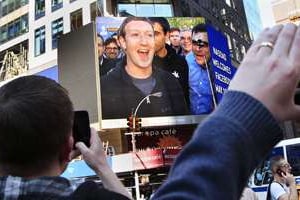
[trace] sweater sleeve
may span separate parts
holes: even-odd
[[[178,156],[173,166],[170,171],[168,179],[156,192],[153,199],[165,200],[188,199],[200,199],[211,200],[221,199],[230,200],[239,199],[243,189],[251,173],[257,165],[272,148],[277,143],[282,139],[282,132],[278,123],[267,109],[258,101],[252,97],[244,93],[235,91],[229,91],[224,95],[220,104],[216,110],[200,124],[194,133],[193,137]]]

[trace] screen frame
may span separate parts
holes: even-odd
[[[177,125],[194,124],[198,124],[208,116],[207,114],[202,114],[204,115],[191,115],[169,116],[146,117],[141,117],[142,123],[142,127],[146,127],[169,126]],[[99,119],[100,129],[104,129],[125,128],[128,127],[126,118],[112,119],[103,119],[102,116],[102,108],[101,95],[103,95],[101,92],[101,84],[100,87],[99,94],[98,96],[100,97],[99,102],[101,102],[99,108]],[[101,31],[105,30],[104,29],[101,23],[99,26],[99,21],[106,23],[110,25],[110,27],[106,27],[109,33],[110,32],[114,32],[111,30],[116,30],[116,26],[121,24],[122,23],[117,21],[122,20],[123,20],[127,17],[97,17],[96,22],[96,29],[98,34],[100,34],[104,39],[104,40],[110,36],[106,37],[102,35],[101,35]],[[180,18],[181,17],[177,17],[175,18],[186,19],[195,20],[195,18],[188,17]],[[205,19],[201,17],[198,18],[204,21],[202,22],[205,23]],[[186,27],[183,29],[187,29],[189,28],[191,29],[193,27]],[[100,80],[100,76],[98,73],[97,76],[99,76],[99,80]],[[109,21],[112,20],[111,24]],[[176,17],[172,17],[170,18],[174,18]]]

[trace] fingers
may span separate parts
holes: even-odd
[[[297,30],[297,29],[296,25],[292,24],[286,24],[282,29],[274,46],[274,49],[272,53],[273,53],[275,57],[286,56],[288,55],[290,48],[293,42],[295,33]]]
[[[89,149],[83,142],[77,142],[75,145],[77,149],[82,153],[80,154],[84,154],[82,155],[86,154],[87,151],[88,153]]]
[[[271,53],[272,49],[264,47],[263,48],[259,45],[263,42],[270,42],[274,44],[275,43],[278,36],[283,27],[282,25],[278,25],[271,28],[267,28],[262,31],[259,36],[253,43],[248,51],[249,57],[256,56],[257,56],[257,52],[258,54],[260,50],[260,57],[264,57],[266,53],[269,54]]]
[[[262,34],[259,41],[261,42],[259,43],[257,43],[257,53],[259,57],[259,59],[264,59],[269,57],[273,51],[273,48],[275,48],[275,45],[274,44],[277,44],[277,39],[282,30],[283,26],[276,26],[272,28],[265,32],[265,34]],[[272,44],[274,45],[273,47],[271,46],[266,45],[262,46],[263,43]]]
[[[80,151],[77,149],[73,150],[72,150],[70,154],[69,159],[72,160],[79,156],[80,155]]]
[[[93,128],[91,128],[91,136],[90,140],[91,146],[97,145],[99,142],[102,146],[102,142],[99,136],[98,135],[97,131]]]
[[[299,26],[295,34],[293,42],[291,45],[291,48],[289,53],[289,57],[292,63],[295,63],[296,66],[300,68],[300,28]]]

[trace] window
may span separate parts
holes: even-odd
[[[36,20],[44,16],[45,16],[45,0],[36,0],[35,3],[35,18]]]
[[[20,33],[22,34],[28,32],[28,14],[24,15],[20,18]]]
[[[254,185],[259,186],[269,184],[272,179],[272,173],[270,167],[270,158],[273,158],[271,157],[279,155],[283,156],[283,147],[275,147],[266,158],[263,162],[260,163],[254,171]]]
[[[78,9],[80,10],[77,10],[71,13],[70,15],[71,27],[71,31],[78,29],[80,26],[81,28],[83,24],[82,19],[82,9]]]
[[[28,0],[2,0],[0,4],[0,17],[4,16],[25,5],[28,4]]]
[[[90,9],[91,21],[94,21],[94,23],[97,16],[97,4],[96,3],[98,2],[95,2],[90,4]]]
[[[299,176],[300,174],[300,145],[298,144],[292,144],[294,145],[290,145],[286,146],[286,151],[289,164],[292,166],[292,174],[295,176]]]
[[[0,27],[0,44],[1,44],[14,38],[18,36],[27,32],[28,32],[28,14],[27,14],[25,15],[24,15],[19,18],[18,18],[11,22]]]
[[[173,16],[173,14],[172,5],[170,0],[150,0],[152,1],[146,0],[140,0],[139,3],[130,3],[133,1],[125,0],[118,0],[118,13],[122,16],[127,16],[131,15],[138,16],[158,16],[169,17]]]
[[[58,38],[59,38],[62,33],[63,35],[63,18],[60,18],[52,22],[52,49],[56,49],[57,48],[57,44]]]
[[[1,44],[7,41],[8,40],[7,29],[7,25],[3,26],[0,28],[0,44]]]
[[[56,11],[57,9],[62,8],[63,4],[63,0],[52,0],[51,7],[52,12]]]
[[[35,56],[41,55],[41,54],[45,53],[45,26],[42,27],[35,30]]]

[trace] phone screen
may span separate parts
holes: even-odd
[[[87,111],[75,111],[74,114],[73,132],[74,142],[74,147],[73,147],[75,150],[75,144],[80,141],[84,143],[85,145],[89,147],[90,145],[90,135],[91,135],[90,131],[90,127],[89,116]]]

